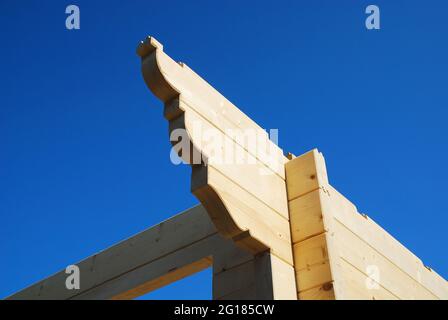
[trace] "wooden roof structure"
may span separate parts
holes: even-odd
[[[184,133],[182,144],[190,147],[190,153],[176,148],[178,141],[172,141],[181,159],[192,167],[191,190],[200,204],[76,264],[80,270],[82,287],[78,290],[68,290],[65,285],[67,275],[63,270],[9,297],[11,299],[132,299],[211,266],[213,267],[213,299],[305,299],[310,300],[339,299],[448,299],[448,283],[366,215],[358,212],[357,207],[330,185],[323,155],[316,149],[297,157],[286,157],[281,150],[258,125],[186,65],[173,60],[165,53],[162,45],[152,37],[148,37],[138,45],[137,52],[141,59],[143,77],[148,87],[164,104],[164,115],[168,123],[171,137],[179,131]],[[256,132],[256,139],[249,143],[236,133]],[[210,148],[210,136],[226,143],[226,147]],[[230,153],[230,161],[219,161]]]

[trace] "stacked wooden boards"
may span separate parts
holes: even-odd
[[[282,265],[278,259],[267,251],[254,255],[236,246],[232,240],[226,239],[219,234],[202,205],[198,205],[114,245],[77,263],[80,279],[80,288],[72,291],[65,286],[69,275],[63,270],[16,293],[7,298],[15,300],[92,299],[109,299],[118,300],[135,298],[191,275],[206,268],[213,267],[212,297],[217,300],[242,299],[288,299],[296,294],[295,285],[286,285],[294,282],[294,274],[291,280],[283,277],[289,274],[289,270],[282,270]]]
[[[316,150],[307,153],[288,162],[286,166],[287,185],[296,276],[299,299],[448,299],[448,283],[434,271],[424,266],[421,260],[412,253],[366,215],[358,213],[357,208],[328,183],[324,157]]]
[[[205,208],[220,234],[230,239],[253,254],[269,251],[276,263],[271,266],[283,274],[288,286],[294,286],[294,273],[285,178],[285,164],[287,160],[280,148],[270,140],[268,134],[251,119],[230,102],[215,89],[183,63],[177,63],[164,52],[163,46],[152,37],[149,37],[139,45],[137,52],[142,60],[142,73],[148,87],[164,104],[164,114],[169,123],[170,137],[175,149],[186,163],[192,166],[191,190]],[[295,299],[293,294],[288,298]]]
[[[169,122],[170,134],[181,128],[186,131],[191,153],[179,152],[185,162],[192,166],[192,192],[202,203],[220,233],[254,254],[269,251],[278,263],[274,266],[283,274],[281,283],[278,288],[296,286],[299,299],[345,299],[356,298],[383,299],[442,298],[447,297],[447,283],[434,272],[424,267],[422,262],[366,216],[358,214],[356,207],[336,191],[328,182],[324,159],[320,153],[315,150],[288,162],[281,150],[264,136],[253,146],[232,135],[229,131],[248,130],[260,131],[260,127],[199,76],[184,64],[175,62],[163,50],[163,46],[152,37],[148,37],[138,48],[137,52],[142,59],[142,73],[149,88],[165,105],[165,117]],[[216,161],[216,152],[227,158],[229,149],[220,148],[212,151],[207,145],[210,136],[203,132],[214,132],[213,137],[228,142],[239,157],[229,156],[234,160],[230,164]],[[271,151],[268,157],[257,152],[259,141]],[[278,271],[272,269],[272,276]],[[193,160],[200,158],[199,164]]]
[[[184,64],[175,62],[163,52],[163,46],[150,36],[138,46],[138,53],[142,59],[142,72],[148,86],[155,95],[164,102],[164,114],[169,123],[170,139],[174,144],[174,149],[192,169],[191,191],[203,203],[78,263],[81,276],[82,289],[72,291],[65,286],[67,275],[64,270],[13,295],[9,299],[131,299],[161,287],[213,265],[213,299],[304,299],[313,300],[346,299],[448,299],[448,290],[446,281],[422,263],[419,259],[365,215],[359,214],[355,206],[329,184],[323,156],[316,149],[289,161],[260,127]],[[255,133],[255,140],[248,137],[247,133]]]

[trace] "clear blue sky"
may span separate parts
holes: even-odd
[[[170,146],[161,104],[147,89],[140,75],[140,62],[135,53],[136,44],[147,35],[154,35],[174,59],[184,61],[263,127],[279,129],[279,143],[284,150],[300,154],[317,147],[325,154],[331,184],[444,277],[448,278],[447,240],[448,210],[446,206],[448,86],[447,1],[240,1],[192,1],[74,1],[81,9],[81,30],[65,30],[65,1],[24,1],[1,0],[0,5],[0,220],[0,298],[20,289],[197,203],[189,192],[190,168],[172,165],[169,158]],[[206,271],[183,282],[147,296],[153,298],[211,298],[211,271]],[[381,31],[369,31],[364,27],[365,6],[375,4],[381,8]]]

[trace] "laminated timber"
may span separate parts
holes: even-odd
[[[288,162],[286,168],[288,195],[296,276],[299,299],[406,299],[448,299],[448,289],[447,282],[435,272],[423,264],[421,260],[407,249],[366,215],[358,213],[357,208],[329,184],[323,155],[316,150],[313,150]]]
[[[448,283],[372,220],[364,214],[360,214],[354,205],[329,184],[324,157],[315,149],[298,157],[284,157],[282,152],[264,133],[255,143],[271,151],[268,155],[255,152],[250,145],[230,134],[229,130],[253,130],[260,132],[261,128],[183,63],[174,62],[163,50],[163,46],[153,38],[149,37],[139,45],[137,52],[141,59],[143,76],[148,87],[164,104],[164,114],[169,124],[170,134],[179,129],[185,130],[191,151],[187,153],[177,150],[184,161],[192,166],[191,190],[201,204],[80,262],[81,290],[68,290],[65,286],[66,275],[64,270],[13,295],[9,299],[132,299],[211,266],[213,267],[213,299],[292,299],[312,300],[373,299],[448,299]],[[237,161],[231,164],[214,161],[214,154],[206,146],[208,140],[194,129],[198,126],[229,143],[237,158],[250,159],[250,163]]]
[[[213,267],[213,298],[221,300],[230,299],[284,299],[295,293],[295,287],[283,288],[276,287],[277,280],[270,277],[288,277],[279,267],[277,259],[266,252],[255,256],[238,247],[231,241],[219,235],[203,207],[198,205],[82,261],[76,264],[80,270],[80,290],[68,290],[65,285],[67,274],[63,270],[7,298],[14,300],[43,300],[127,299],[132,299],[181,279],[209,267]]]
[[[291,216],[291,232],[294,255],[294,275],[279,258],[267,251],[257,254],[253,254],[220,235],[202,204],[196,206],[76,264],[80,268],[81,290],[69,290],[64,286],[67,275],[63,270],[7,298],[12,299],[133,299],[209,267],[213,268],[212,299],[224,300],[267,299],[289,299],[293,296],[301,300],[386,299],[448,299],[448,289],[447,282],[402,245],[366,215],[358,213],[356,207],[329,184],[323,156],[316,149],[287,162],[286,171],[289,211]],[[369,270],[372,265],[378,272],[378,277],[372,277]]]
[[[184,130],[191,152],[180,151],[179,155],[184,161],[192,166],[191,190],[205,208],[220,234],[227,238],[232,239],[236,244],[254,254],[269,251],[277,260],[279,267],[291,274],[285,279],[294,278],[294,273],[284,164],[288,161],[281,149],[270,140],[266,132],[185,64],[176,62],[165,53],[162,45],[152,37],[148,37],[137,47],[137,52],[141,59],[143,77],[148,87],[164,104],[164,115],[169,123],[170,137],[179,129]],[[210,134],[215,140],[226,141],[227,151],[232,150],[231,164],[226,162],[207,147]],[[256,133],[255,147],[243,139],[238,139],[232,132],[249,132]]]
[[[170,131],[181,128],[186,130],[193,150],[191,154],[181,154],[186,162],[192,164],[192,193],[201,201],[220,233],[253,253],[268,251],[278,260],[286,272],[294,270],[296,281],[297,297],[290,298],[309,299],[394,299],[448,298],[446,281],[423,265],[421,261],[365,215],[358,214],[355,206],[342,196],[329,184],[323,156],[316,149],[288,162],[281,150],[265,137],[270,150],[275,150],[268,159],[261,157],[246,145],[233,140],[234,148],[242,150],[246,157],[255,159],[255,164],[249,165],[233,164],[229,166],[207,161],[212,155],[206,150],[204,137],[195,133],[194,126],[198,124],[209,129],[214,129],[231,141],[233,136],[227,136],[227,129],[261,129],[257,125],[211,86],[184,64],[175,62],[163,51],[163,46],[152,37],[148,37],[138,48],[137,52],[142,59],[142,72],[146,83],[151,90],[165,105],[165,117],[169,122]],[[199,154],[206,159],[199,164],[191,162]],[[295,286],[279,280],[279,286]],[[271,174],[260,174],[261,168],[269,170]],[[291,263],[291,250],[295,259]]]

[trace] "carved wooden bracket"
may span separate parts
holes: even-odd
[[[189,153],[184,150],[177,150],[184,161],[192,166],[191,191],[203,204],[219,232],[254,253],[269,250],[288,264],[293,265],[284,165],[288,161],[281,149],[270,140],[267,132],[260,127],[185,64],[176,62],[163,51],[163,46],[151,36],[138,45],[137,52],[142,60],[142,73],[148,87],[164,104],[164,115],[169,122],[170,136],[177,136],[177,129],[184,129],[186,135],[181,139],[186,139],[191,149]],[[177,139],[173,144],[179,146]],[[251,135],[255,133],[256,139]],[[186,141],[181,141],[184,146]]]

